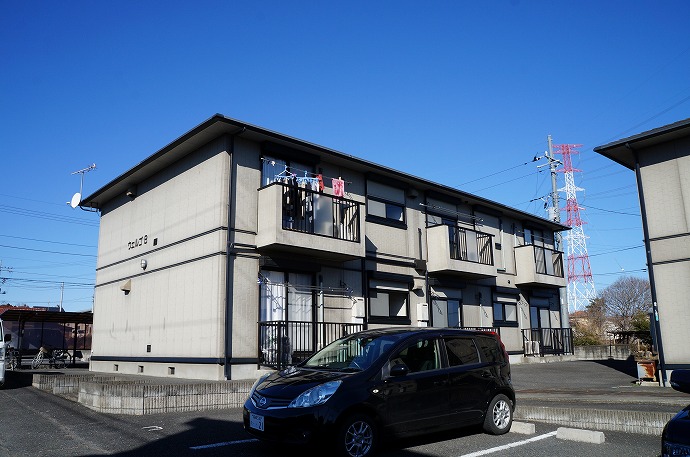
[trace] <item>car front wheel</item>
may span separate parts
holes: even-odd
[[[341,424],[338,430],[338,437],[337,444],[339,448],[339,455],[346,457],[366,457],[371,456],[378,441],[378,433],[375,422],[368,416],[364,414],[355,414],[346,418]]]
[[[496,435],[507,433],[511,428],[513,417],[512,401],[506,396],[501,393],[493,398],[489,405],[485,418],[484,425],[484,431],[491,434]]]

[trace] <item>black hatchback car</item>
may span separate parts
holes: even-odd
[[[244,405],[243,416],[245,430],[262,440],[287,443],[307,443],[322,441],[335,446],[339,454],[350,457],[370,456],[384,437],[406,436],[480,424],[488,434],[502,434],[510,431],[515,404],[515,395],[511,381],[508,356],[500,339],[495,333],[445,328],[388,328],[363,331],[338,339],[299,364],[282,371],[264,375],[256,381]]]
[[[662,433],[662,457],[681,456],[690,456],[690,404],[688,406],[676,414],[665,426]],[[670,381],[671,387],[681,392],[690,393],[690,369],[678,369],[672,371]]]

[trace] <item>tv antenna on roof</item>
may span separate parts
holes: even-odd
[[[97,168],[94,162],[93,164],[86,168],[71,173],[72,175],[77,174],[81,174],[80,183],[80,187],[79,192],[74,194],[70,202],[66,202],[73,208],[76,208],[81,201],[83,186],[84,174]]]

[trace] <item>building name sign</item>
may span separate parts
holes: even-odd
[[[130,250],[147,244],[148,242],[148,235],[144,235],[144,236],[137,238],[132,241],[128,242],[128,250]]]

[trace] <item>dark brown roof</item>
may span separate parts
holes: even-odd
[[[25,309],[10,309],[0,314],[0,319],[6,321],[29,322],[73,323],[80,324],[93,324],[93,312],[66,312],[44,311]]]
[[[657,128],[629,137],[596,147],[592,150],[630,169],[635,169],[635,158],[632,150],[646,149],[650,147],[680,138],[690,136],[690,118]]]

